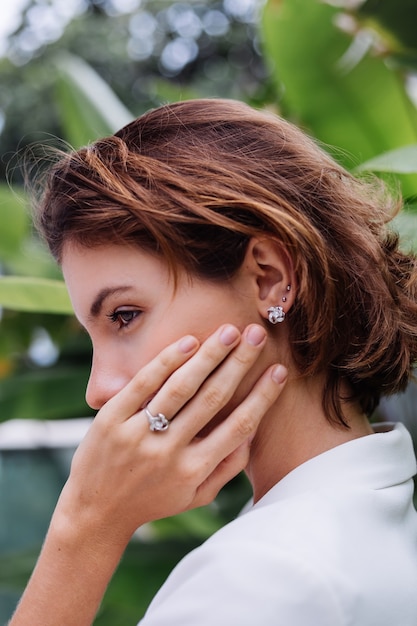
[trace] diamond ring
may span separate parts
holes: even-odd
[[[168,430],[169,422],[165,415],[159,412],[155,417],[149,410],[146,406],[144,410],[148,419],[149,425],[151,431],[163,431]]]

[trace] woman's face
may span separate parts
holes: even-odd
[[[91,337],[93,348],[92,368],[86,394],[87,403],[94,409],[98,409],[129,382],[136,373],[165,347],[186,334],[192,334],[202,341],[222,324],[227,322],[232,323],[242,330],[250,322],[263,323],[256,308],[255,300],[241,275],[234,280],[221,284],[190,278],[183,270],[179,271],[178,282],[175,290],[168,268],[164,261],[138,249],[126,246],[112,245],[89,248],[69,243],[65,246],[62,266],[65,279],[76,316]],[[246,383],[251,384],[267,364],[257,363]]]

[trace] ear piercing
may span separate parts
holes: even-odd
[[[287,297],[284,295],[282,298],[282,302],[284,302],[285,303],[287,301]],[[291,289],[291,285],[287,285],[286,290],[288,293]]]
[[[270,323],[275,324],[283,322],[285,318],[285,312],[282,306],[274,306],[267,309],[268,317]],[[282,300],[283,304],[287,301],[287,297],[283,295]],[[288,293],[291,289],[291,285],[287,285],[286,290]]]
[[[267,311],[268,315],[269,323],[276,324],[284,321],[285,317],[285,313],[282,307],[280,306],[274,306],[269,308],[268,309]]]

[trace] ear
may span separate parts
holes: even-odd
[[[297,290],[296,278],[291,257],[285,249],[274,239],[266,237],[264,238],[252,238],[247,248],[244,264],[256,282],[256,288],[258,308],[259,313],[264,319],[268,319],[268,308],[273,307],[281,307],[286,315],[294,303]]]

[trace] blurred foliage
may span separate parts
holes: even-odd
[[[63,16],[62,2],[31,0],[23,13],[21,25],[9,39],[8,54],[0,63],[0,110],[6,118],[2,138],[2,153],[15,152],[17,146],[24,146],[47,135],[68,138],[62,126],[61,109],[56,100],[57,74],[56,60],[63,51],[80,56],[106,81],[124,104],[136,115],[165,101],[187,96],[204,95],[263,100],[263,95],[268,86],[265,65],[261,56],[257,30],[259,4],[258,0],[206,0],[201,3],[169,2],[165,0],[145,0],[127,3],[98,1],[70,2],[67,13]],[[92,128],[101,136],[102,128],[93,120]],[[60,35],[58,24],[68,25]],[[132,7],[124,11],[120,8],[121,4]],[[71,6],[75,15],[70,20]]]
[[[227,485],[214,503],[208,507],[193,510],[172,518],[158,521],[141,529],[131,541],[108,588],[95,622],[95,626],[134,626],[145,611],[150,601],[178,561],[188,552],[200,544],[213,532],[234,518],[250,495],[249,483],[241,474]],[[66,476],[68,460],[66,450],[32,450],[28,451],[5,451],[2,456],[2,476],[0,482],[0,497],[3,505],[0,511],[0,623],[4,624],[11,614],[25,586],[36,561],[55,504]]]
[[[0,278],[0,295],[2,306],[17,311],[43,312],[61,314],[71,314],[72,310],[67,291],[62,281],[40,278],[13,276],[4,276]]]
[[[382,52],[377,46],[381,45],[379,35],[361,27],[360,15],[342,13],[340,9],[322,2],[303,0],[271,0],[266,7],[263,19],[266,55],[274,60],[274,74],[277,85],[282,86],[280,104],[284,114],[306,128],[325,144],[337,147],[336,157],[350,168],[387,151],[417,142],[417,110],[407,93],[403,69],[389,62],[388,38]],[[417,194],[417,176],[402,179],[405,196]],[[391,159],[399,164],[401,153]],[[408,153],[405,159],[406,163],[410,161]]]
[[[69,0],[66,4],[52,0],[28,0],[19,26],[9,39],[7,54],[0,61],[0,119],[5,119],[1,135],[0,206],[0,303],[4,308],[0,325],[0,421],[14,417],[46,419],[90,415],[83,397],[89,368],[90,344],[72,315],[59,271],[32,230],[16,152],[36,142],[48,143],[48,147],[79,146],[113,131],[148,108],[169,101],[193,97],[216,96],[236,98],[283,113],[325,144],[350,170],[375,171],[401,183],[408,209],[396,218],[395,224],[406,244],[417,247],[417,114],[412,89],[417,73],[417,32],[414,27],[417,0],[379,0],[324,2],[320,0],[270,0],[264,4],[255,0],[207,0],[201,3],[154,0]],[[128,626],[136,623],[153,594],[179,557],[234,516],[250,493],[244,477],[239,477],[226,487],[213,506],[152,524],[150,536],[137,538],[132,542],[107,593],[96,623],[102,626],[115,623]],[[51,502],[41,508],[42,521],[35,537],[31,532],[42,488],[33,488],[29,475],[44,481],[45,450],[35,462],[10,460],[10,484],[1,473],[3,515],[26,521],[15,547],[2,538],[0,573],[0,603],[16,600],[28,576],[65,474],[60,465],[50,490]],[[391,399],[386,415],[402,414],[411,405],[407,395]],[[24,484],[29,490],[22,512],[22,498],[14,506],[9,494],[21,491]],[[6,178],[12,182],[13,192],[6,183]],[[31,542],[22,544],[25,535]]]
[[[394,3],[390,0],[367,0],[358,6],[357,15],[359,22],[371,28],[380,35],[380,40],[383,49],[391,58],[395,58],[398,62],[415,69],[417,65],[417,45],[415,24],[416,14],[416,6],[414,0],[398,0]]]

